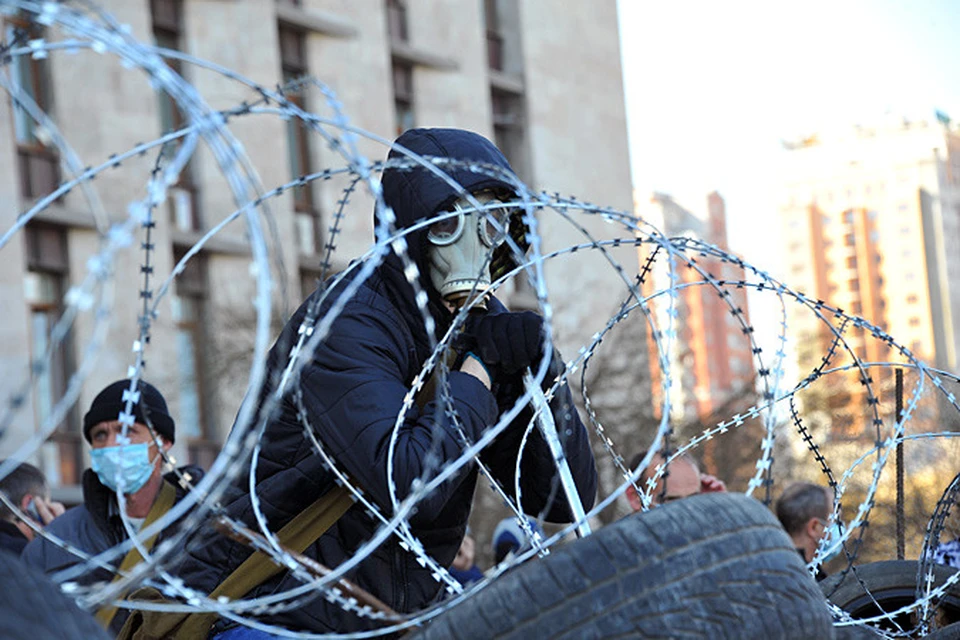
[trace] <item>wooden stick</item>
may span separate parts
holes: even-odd
[[[214,521],[213,525],[218,532],[231,539],[252,547],[258,551],[272,547],[263,535],[245,527],[236,528],[226,518],[221,517]],[[344,578],[340,578],[336,584],[340,589],[358,602],[393,618],[400,617],[398,613],[374,596],[368,592]],[[310,573],[317,577],[325,577],[331,574],[332,570],[320,563],[302,554],[287,549],[280,545],[280,549],[302,564]]]

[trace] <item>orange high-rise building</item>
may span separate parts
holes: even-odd
[[[667,354],[672,380],[670,390],[671,420],[678,426],[695,420],[706,421],[728,402],[745,393],[751,394],[754,386],[753,353],[745,327],[749,327],[746,290],[732,283],[744,281],[744,270],[736,264],[690,250],[685,257],[693,259],[701,271],[689,267],[682,259],[674,262],[674,283],[679,289],[676,299],[676,314],[671,321],[677,336]],[[706,214],[698,215],[680,205],[669,196],[655,192],[648,205],[641,207],[641,216],[655,225],[668,237],[683,236],[706,242],[728,252],[724,199],[714,191],[707,197]],[[668,262],[661,250],[643,286],[644,295],[667,291],[670,286]],[[661,384],[662,376],[657,345],[650,339],[650,357],[653,393],[658,415],[663,399]],[[665,331],[669,321],[670,296],[662,294],[650,300],[650,305],[659,330]],[[724,284],[720,289],[730,295],[721,297],[717,288],[707,282],[705,274]],[[654,247],[647,244],[641,248],[641,263],[646,261]]]

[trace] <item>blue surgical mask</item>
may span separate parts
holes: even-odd
[[[122,446],[116,446],[92,449],[91,454],[91,467],[104,485],[114,491],[120,490],[126,494],[134,493],[144,486],[151,476],[154,469],[154,461],[149,460],[149,442]]]
[[[834,522],[826,528],[824,536],[825,540],[825,548],[833,544],[842,538],[842,527],[836,522]],[[825,564],[839,556],[844,546],[840,545],[823,557],[822,563]]]

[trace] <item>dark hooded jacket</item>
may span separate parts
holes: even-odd
[[[387,476],[387,460],[391,433],[405,397],[431,351],[423,320],[414,303],[414,293],[403,274],[402,262],[392,252],[349,300],[331,326],[331,330],[302,371],[299,383],[311,426],[327,450],[389,517],[392,512]],[[304,435],[293,397],[288,393],[268,420],[257,469],[256,485],[262,511],[274,532],[335,485],[333,477]],[[401,613],[423,608],[438,596],[440,585],[392,536],[345,576]],[[464,536],[477,478],[477,467],[470,463],[423,500],[410,520],[412,532],[439,564],[449,568]],[[416,404],[406,413],[395,445],[393,476],[401,500],[426,467],[435,425],[440,424],[439,458],[446,462],[459,456],[463,448],[454,428],[442,413],[438,399],[428,398],[421,408]],[[398,228],[406,228],[456,199],[456,192],[423,169],[386,169],[382,181],[384,201],[394,209]],[[519,396],[520,380],[501,380],[496,395],[470,374],[452,371],[447,380],[461,426],[470,440],[475,442]],[[225,579],[252,551],[207,529],[202,531],[175,572],[189,585],[207,594]],[[552,479],[557,474],[546,444],[536,433],[527,445],[522,462],[522,497],[526,513],[545,512],[551,521],[570,521],[570,513]],[[503,155],[486,139],[463,130],[409,130],[396,142],[422,155],[474,160],[510,169]],[[328,567],[337,567],[374,533],[380,522],[356,504],[304,553]],[[344,632],[367,628],[369,623],[319,596],[286,612],[260,616],[263,621],[299,630]],[[586,507],[593,504],[596,488],[596,473],[586,431],[577,416],[566,388],[554,402],[567,421],[566,451]],[[481,456],[508,493],[513,494],[515,464],[527,413],[485,449]],[[261,405],[283,369],[308,307],[321,295],[322,285],[291,317],[268,356],[268,388],[261,393]],[[421,269],[421,286],[429,293],[428,305],[441,335],[453,319],[426,275],[425,232],[408,235],[409,252]],[[231,495],[224,503],[227,513],[253,527],[255,522],[245,476],[238,479]],[[302,583],[286,571],[256,588],[248,597],[288,591]],[[483,174],[447,170],[468,191],[504,184]],[[320,314],[321,319],[353,277],[329,293]],[[503,305],[493,299],[489,313],[504,313]],[[214,633],[233,625],[221,619]]]
[[[45,531],[59,538],[80,550],[94,556],[103,552],[129,539],[123,526],[115,492],[102,484],[94,471],[87,468],[82,477],[84,503],[68,510],[45,527]],[[83,561],[42,536],[37,536],[24,549],[21,555],[23,561],[48,574],[64,570]],[[110,582],[114,577],[114,572],[102,567],[91,567],[72,581],[85,585],[97,582]],[[165,480],[176,487],[176,502],[180,501],[188,491],[178,483],[178,475],[172,472],[164,476]],[[203,470],[195,466],[187,466],[179,469],[180,474],[189,474],[191,482],[195,484],[203,478]],[[115,633],[119,630],[127,616],[127,610],[119,609],[110,627]],[[178,521],[162,531],[156,544],[178,531]],[[124,556],[121,554],[112,561],[113,566],[119,566]]]
[[[29,541],[27,538],[20,530],[15,523],[4,520],[0,520],[0,550],[10,552],[16,555],[20,554]]]

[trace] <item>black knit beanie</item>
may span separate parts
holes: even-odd
[[[132,405],[131,411],[136,423],[152,426],[156,433],[171,443],[175,440],[175,424],[168,412],[167,405],[161,393],[152,385],[140,379],[139,386],[140,397],[138,402]],[[116,421],[126,405],[124,394],[130,387],[130,380],[119,380],[107,386],[96,396],[83,420],[83,433],[88,443],[92,442],[90,432],[95,425],[107,421]]]

